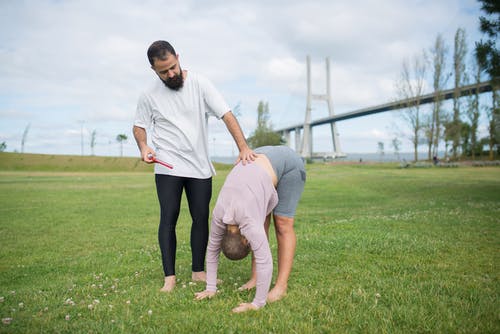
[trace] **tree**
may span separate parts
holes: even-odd
[[[396,136],[395,138],[393,138],[391,143],[394,150],[394,153],[398,161],[399,159],[400,161],[400,156],[399,154],[400,150],[401,142]]]
[[[481,65],[489,75],[494,85],[497,89],[500,84],[500,52],[497,47],[498,38],[497,37],[500,32],[500,4],[498,0],[479,0],[482,4],[481,9],[487,15],[479,17],[480,23],[480,30],[487,35],[488,39],[484,41],[482,40],[476,42],[475,49],[477,56],[480,61]]]
[[[120,156],[123,156],[123,142],[127,140],[129,138],[124,134],[121,134],[117,135],[116,139],[120,144]]]
[[[470,130],[469,134],[470,148],[469,150],[473,160],[474,160],[477,153],[477,149],[478,141],[477,136],[479,121],[480,112],[479,99],[479,93],[477,89],[475,93],[467,98],[468,103],[467,108],[467,116],[470,122]],[[472,67],[474,70],[474,81],[477,86],[481,81],[481,74],[482,70],[478,59],[476,53],[473,58],[474,62]]]
[[[406,110],[401,113],[402,118],[408,123],[411,130],[410,139],[413,145],[414,151],[414,160],[418,162],[418,146],[420,142],[420,134],[422,130],[422,124],[420,112],[420,103],[425,84],[425,75],[427,66],[426,61],[426,55],[424,50],[421,55],[417,55],[414,57],[411,66],[408,60],[403,61],[403,65],[399,80],[397,81],[396,86],[399,96],[403,99],[415,99],[415,103],[405,105]]]
[[[384,144],[383,142],[379,142],[377,143],[378,149],[378,153],[380,156],[381,161],[385,160],[384,159]]]
[[[442,131],[443,113],[442,106],[443,96],[440,94],[444,89],[450,76],[446,74],[446,66],[445,61],[448,50],[442,35],[438,34],[433,47],[431,48],[430,53],[432,58],[433,74],[433,89],[436,94],[436,98],[433,105],[432,113],[429,132],[429,146],[428,159],[430,160],[432,155],[437,157],[439,148],[439,142],[442,137]]]
[[[458,149],[460,144],[461,134],[460,107],[460,87],[466,83],[467,79],[465,69],[465,60],[467,52],[466,38],[464,29],[458,28],[455,35],[453,60],[454,70],[454,85],[453,108],[453,115],[450,135],[452,140],[452,155],[455,160],[457,157]]]
[[[448,159],[448,155],[450,151],[449,148],[450,143],[453,139],[453,138],[452,134],[454,125],[453,124],[449,117],[446,117],[444,123],[443,122],[444,128],[444,132],[445,152],[445,158]]]
[[[7,146],[5,142],[5,141],[1,143],[0,144],[0,152],[4,152],[6,150]]]
[[[282,139],[281,135],[273,131],[272,126],[269,122],[269,107],[267,102],[259,101],[257,112],[257,127],[248,139],[248,143],[251,148],[256,148],[261,146],[272,145],[277,145],[284,144],[284,140]]]
[[[434,122],[434,109],[433,112],[429,114],[424,115],[422,125],[422,130],[423,138],[427,145],[428,149],[428,160],[430,160],[432,155],[432,151],[434,140],[435,123]]]
[[[470,155],[472,150],[471,145],[471,125],[465,122],[461,122],[461,139],[462,137],[461,144],[461,151],[463,156],[467,156]]]
[[[476,56],[482,69],[488,74],[492,84],[492,106],[488,111],[488,124],[489,138],[488,142],[490,149],[489,156],[490,160],[494,158],[494,149],[500,139],[500,100],[499,96],[500,82],[500,53],[497,46],[498,40],[498,35],[500,32],[500,4],[498,0],[479,0],[482,4],[481,10],[487,15],[480,17],[480,29],[487,37],[485,41],[476,42],[475,49]]]
[[[498,108],[487,108],[488,127],[488,135],[489,157],[490,161],[494,159],[495,151],[495,147],[500,148],[500,139],[499,122],[500,116]]]
[[[90,140],[91,153],[92,157],[94,154],[94,149],[96,142],[96,130],[94,129],[91,134],[91,142]]]

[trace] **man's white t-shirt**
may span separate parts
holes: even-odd
[[[158,159],[173,165],[174,169],[169,169],[159,164],[155,164],[155,173],[204,179],[215,175],[215,170],[209,158],[207,126],[207,118],[211,115],[219,119],[231,109],[220,94],[208,79],[198,74],[189,71],[181,89],[177,91],[169,88],[158,78],[153,86],[139,97],[134,125],[150,131],[152,143]]]

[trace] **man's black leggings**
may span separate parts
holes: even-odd
[[[186,195],[192,220],[191,235],[190,239],[192,255],[192,272],[204,271],[205,260],[205,256],[208,240],[208,231],[209,205],[212,193],[212,178],[204,179],[199,179],[156,174],[155,177],[157,192],[161,211],[160,223],[158,233],[158,237],[162,258],[163,267],[165,276],[175,275],[175,268],[176,246],[177,243],[175,230],[179,214],[182,195],[184,188],[186,191]]]

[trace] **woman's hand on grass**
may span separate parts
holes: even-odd
[[[217,293],[214,291],[210,291],[206,290],[201,292],[195,293],[195,299],[197,300],[201,300],[207,298],[211,298]]]

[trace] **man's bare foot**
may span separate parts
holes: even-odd
[[[170,292],[175,288],[176,282],[176,276],[174,275],[169,276],[165,277],[164,284],[164,286],[159,290],[162,292]]]
[[[256,285],[256,279],[250,279],[249,281],[244,284],[240,287],[239,286],[238,291],[245,291],[253,289]]]
[[[268,294],[267,298],[267,302],[271,303],[274,302],[275,302],[285,297],[287,293],[287,289],[286,287],[282,288],[275,286]]]

